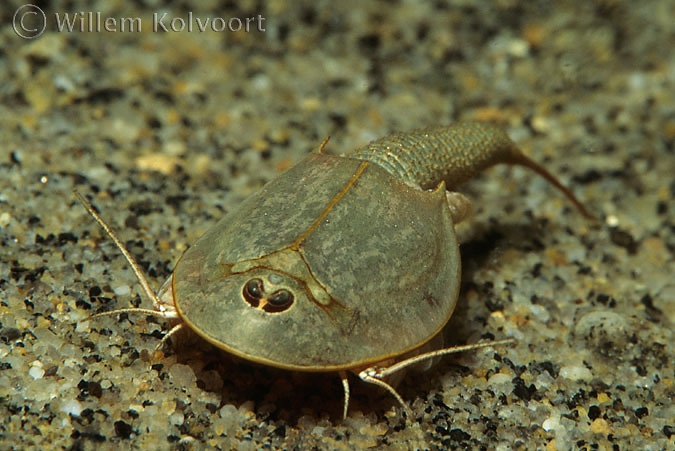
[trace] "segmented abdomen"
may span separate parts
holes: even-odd
[[[441,181],[445,181],[447,189],[452,190],[486,168],[498,163],[519,163],[521,153],[503,130],[490,124],[467,122],[444,127],[431,127],[417,130],[407,133],[395,133],[372,142],[348,155],[353,158],[370,161],[382,167],[396,177],[408,183],[426,189],[435,188]]]

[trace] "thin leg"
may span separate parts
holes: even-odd
[[[133,307],[125,308],[93,314],[84,320],[88,320],[100,317],[116,315],[123,313],[140,313],[159,318],[168,319],[180,319],[177,313],[175,310],[159,311],[151,309]]]
[[[106,316],[116,315],[122,313],[141,313],[160,318],[171,320],[180,319],[173,303],[172,283],[172,276],[165,282],[159,292],[159,295],[152,291],[148,282],[140,267],[111,228],[95,210],[85,197],[78,192],[74,191],[75,195],[87,211],[103,229],[123,255],[131,267],[148,298],[153,302],[154,309],[134,308],[125,308],[91,315],[88,319]],[[158,349],[174,334],[182,328],[182,323],[171,328],[160,341],[156,348]]]
[[[168,340],[168,339],[176,333],[181,329],[183,328],[185,323],[179,323],[171,328],[162,338],[158,344],[155,348],[155,350],[159,350]]]
[[[486,347],[492,347],[498,345],[515,343],[515,339],[504,339],[495,341],[457,346],[432,351],[411,357],[402,361],[396,363],[388,367],[377,369],[376,373],[378,378],[383,378],[418,362],[437,357],[455,353],[473,350]]]
[[[506,339],[502,340],[452,347],[431,351],[408,358],[387,367],[380,367],[374,366],[361,371],[358,375],[363,381],[377,385],[385,389],[395,397],[408,413],[411,413],[410,409],[393,387],[383,380],[387,377],[410,366],[422,361],[449,354],[489,347],[505,344],[514,343],[515,339]]]
[[[162,312],[165,309],[155,292],[151,289],[150,285],[138,264],[128,251],[112,229],[94,209],[85,197],[75,190],[74,194],[86,210],[103,229],[123,255],[129,264],[147,297],[151,300],[155,309]]]
[[[348,378],[346,371],[340,371],[339,374],[342,383],[344,396],[343,413],[343,420],[347,418],[348,408],[350,397],[350,390]]]
[[[163,311],[158,311],[150,309],[138,308],[126,308],[105,312],[97,313],[86,318],[85,320],[89,320],[101,317],[117,315],[123,313],[140,313],[159,318],[171,320],[178,319],[180,318],[175,310]],[[184,323],[179,323],[171,328],[163,337],[155,348],[155,350],[159,350],[168,339],[184,326]]]
[[[412,411],[402,398],[396,391],[393,387],[381,379],[379,377],[377,369],[373,367],[360,372],[359,377],[365,382],[377,385],[383,388],[395,397],[400,404],[410,417],[412,417]]]

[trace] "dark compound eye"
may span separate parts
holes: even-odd
[[[259,279],[250,279],[246,284],[243,289],[243,295],[247,302],[249,302],[253,307],[257,307],[260,301],[263,296],[262,281]]]
[[[293,302],[294,298],[290,291],[285,289],[281,289],[271,295],[267,300],[268,304],[263,307],[264,310],[271,313],[276,312],[280,312],[287,309]]]
[[[292,300],[293,296],[291,294],[288,290],[282,289],[273,294],[268,300],[271,304],[277,307],[282,306],[289,304]]]

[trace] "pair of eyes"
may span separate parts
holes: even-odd
[[[275,313],[283,311],[289,308],[295,299],[293,295],[289,290],[281,288],[268,296],[265,295],[262,279],[255,278],[248,281],[243,288],[243,295],[245,299],[252,307],[257,308],[261,305],[261,301],[265,301],[261,309],[269,313]]]

